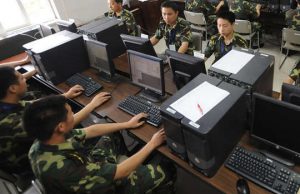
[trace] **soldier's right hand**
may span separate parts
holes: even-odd
[[[150,141],[148,142],[151,143],[154,149],[163,143],[166,139],[166,137],[164,129],[163,128],[161,129],[153,135]]]

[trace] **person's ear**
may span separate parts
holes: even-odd
[[[56,132],[60,133],[64,133],[66,129],[66,125],[65,122],[60,122],[57,126],[55,130],[56,130]]]
[[[18,85],[17,84],[13,84],[8,87],[8,92],[13,93],[17,93],[18,87]]]

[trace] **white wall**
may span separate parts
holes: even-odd
[[[79,25],[86,23],[102,15],[106,12],[108,11],[108,9],[107,0],[52,0],[57,10],[56,9],[59,18],[64,19],[62,20],[74,19],[76,24]]]

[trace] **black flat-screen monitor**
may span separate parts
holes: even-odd
[[[138,37],[133,36],[124,34],[122,34],[120,35],[127,50],[132,50],[143,53],[149,55],[155,56],[156,57],[157,55],[149,39]]]
[[[163,60],[157,57],[130,50],[128,50],[128,59],[130,66],[130,71],[132,83],[142,87],[145,89],[139,95],[149,100],[154,102],[158,102],[162,100],[165,94],[164,74],[163,67]]]
[[[51,35],[55,33],[55,30],[49,26],[44,24],[40,24],[40,29],[43,37],[45,37]]]
[[[194,78],[201,73],[207,74],[206,73],[205,63],[203,59],[192,56],[189,55],[176,52],[177,51],[166,50],[166,54],[169,58],[169,61],[173,75],[173,78],[175,82],[177,89],[179,89],[182,87]]]
[[[293,85],[285,83],[283,83],[282,88],[282,100],[296,105],[300,106],[300,87]]]
[[[61,20],[58,20],[56,23],[60,31],[66,30],[72,32],[77,33],[77,27],[75,23],[73,22]]]
[[[106,81],[111,81],[115,74],[115,71],[113,62],[109,52],[108,51],[108,44],[99,41],[88,39],[89,40],[85,40],[85,42],[89,58],[90,64],[90,65],[98,70],[99,70],[100,78]]]
[[[300,135],[299,124],[300,107],[287,102],[281,101],[261,94],[253,93],[253,105],[251,133],[251,137],[266,145],[270,146],[283,154],[287,154],[287,157],[297,160],[300,155],[300,146],[299,139]]]

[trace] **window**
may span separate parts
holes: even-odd
[[[0,0],[0,33],[4,33],[8,31],[27,26],[44,22],[50,21],[56,18],[53,10],[50,4],[49,0]]]

